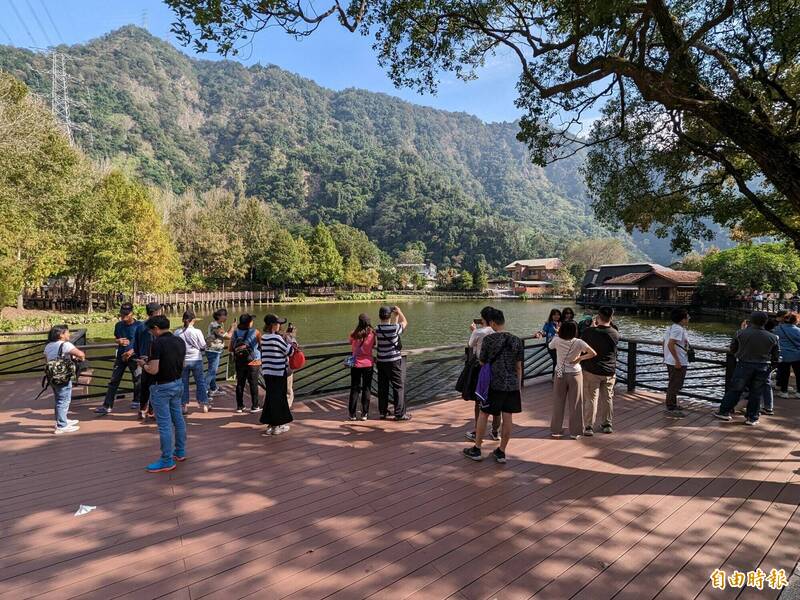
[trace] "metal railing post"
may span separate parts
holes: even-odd
[[[636,390],[637,368],[637,342],[628,342],[627,351],[627,388],[629,392],[633,392]]]

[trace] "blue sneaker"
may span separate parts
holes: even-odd
[[[164,472],[174,470],[176,467],[176,463],[174,460],[168,461],[162,460],[164,459],[160,459],[146,466],[146,471],[153,473]]]
[[[174,460],[179,461],[177,462],[182,462],[186,460],[186,454],[185,450],[180,452],[176,450],[173,456]]]

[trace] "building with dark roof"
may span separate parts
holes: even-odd
[[[585,275],[578,303],[587,306],[611,305],[636,307],[641,306],[668,307],[695,305],[697,288],[701,273],[696,271],[680,271],[652,263],[634,263],[627,265],[602,265],[598,268],[588,270]]]

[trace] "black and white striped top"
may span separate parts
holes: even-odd
[[[283,376],[287,375],[288,358],[294,351],[294,347],[286,342],[281,335],[270,333],[263,333],[261,340],[261,371],[263,376]]]
[[[399,337],[403,331],[403,327],[399,324],[382,324],[377,325],[375,332],[377,341],[377,362],[392,362],[401,359],[401,352],[397,347],[399,341]]]

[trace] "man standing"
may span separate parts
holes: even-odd
[[[585,360],[582,365],[583,371],[583,387],[585,435],[592,436],[594,432],[594,425],[598,410],[598,396],[600,401],[599,416],[603,433],[612,433],[614,387],[616,380],[617,347],[620,339],[619,332],[612,325],[613,307],[601,307],[590,328],[585,329],[581,337],[597,354],[592,358]]]
[[[752,426],[758,424],[761,399],[773,364],[779,361],[779,337],[764,329],[769,317],[765,312],[757,311],[752,313],[747,327],[738,331],[731,344],[730,351],[735,354],[737,362],[733,375],[718,411],[713,413],[716,418],[726,421],[731,421],[733,412],[745,389],[751,390],[748,399],[745,424]]]
[[[683,386],[689,361],[688,356],[689,341],[686,328],[689,321],[689,315],[687,310],[682,308],[672,309],[671,315],[672,325],[666,330],[664,340],[664,361],[667,367],[668,375],[668,384],[665,401],[668,414],[673,417],[679,418],[685,416],[678,403],[678,394]]]
[[[138,332],[142,325],[133,315],[133,304],[126,302],[120,305],[119,320],[115,325],[114,334],[117,346],[116,356],[104,401],[102,406],[96,408],[94,412],[100,415],[105,415],[112,412],[116,395],[123,376],[126,370],[130,371],[133,382],[133,396],[132,409],[139,411],[140,403],[140,372],[135,359],[135,344]]]
[[[411,416],[406,410],[404,393],[405,361],[401,353],[400,335],[408,328],[408,322],[402,311],[397,307],[384,307],[379,308],[379,315],[380,323],[375,330],[377,343],[378,399],[380,418],[384,419],[388,418],[388,410],[389,388],[392,388],[395,407],[395,420],[399,421],[410,420]]]
[[[182,378],[186,348],[185,343],[170,332],[170,322],[164,315],[151,317],[147,322],[147,327],[154,336],[147,362],[139,358],[138,362],[154,380],[150,394],[150,401],[153,407],[160,437],[161,457],[146,467],[148,472],[161,472],[175,469],[177,461],[183,461],[186,457],[186,427],[182,412],[183,383]]]
[[[142,420],[146,420],[148,415],[153,416],[153,412],[151,407],[149,407],[150,388],[154,380],[152,376],[143,370],[141,374],[140,385],[140,398],[139,415]],[[145,363],[150,354],[151,345],[154,338],[152,331],[145,326],[141,326],[138,331],[135,343],[137,358],[142,359]],[[163,314],[163,307],[160,303],[153,302],[146,304],[146,312],[148,319],[154,316],[158,316]]]

